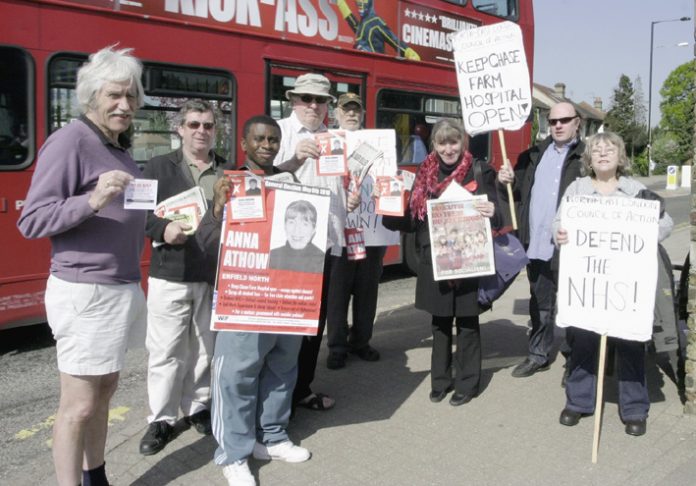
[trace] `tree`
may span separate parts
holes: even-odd
[[[617,87],[614,91],[612,98],[612,106],[605,118],[604,122],[608,129],[620,135],[624,140],[628,154],[632,159],[646,147],[644,120],[645,116],[642,90],[639,77],[636,81],[638,89],[636,89],[628,76],[622,74]]]
[[[671,136],[677,143],[677,147],[671,158],[673,164],[679,165],[689,161],[693,158],[694,128],[695,119],[694,112],[696,83],[695,79],[696,73],[696,61],[689,61],[674,69],[666,79],[660,92],[662,99],[660,106],[662,116],[660,124],[660,128]]]
[[[637,76],[634,82],[634,132],[632,136],[634,149],[636,154],[641,154],[647,148],[648,142],[647,117],[647,106],[640,76]]]
[[[676,137],[671,132],[661,132],[658,137],[653,139],[652,150],[652,158],[656,165],[653,174],[665,174],[668,165],[680,165],[674,154],[678,152],[679,147],[679,143]]]

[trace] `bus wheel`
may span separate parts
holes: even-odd
[[[417,274],[417,269],[419,262],[419,257],[416,250],[415,239],[415,233],[405,233],[402,238],[402,244],[403,266],[406,270],[415,275]]]

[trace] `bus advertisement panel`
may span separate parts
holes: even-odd
[[[116,13],[136,14],[148,19],[168,19],[193,25],[242,33],[268,36],[278,39],[311,43],[315,45],[341,49],[351,49],[424,61],[446,63],[453,62],[452,36],[458,31],[477,27],[480,23],[447,11],[408,1],[342,0],[243,0],[210,2],[206,0],[166,0],[157,2],[96,0],[68,0],[60,3],[70,3],[112,10]]]

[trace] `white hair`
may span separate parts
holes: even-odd
[[[79,70],[77,76],[76,96],[83,114],[92,108],[97,94],[104,84],[110,82],[120,83],[125,82],[131,82],[131,88],[135,88],[138,108],[144,105],[144,91],[141,80],[142,70],[142,65],[140,61],[129,53],[134,49],[128,48],[117,50],[113,44],[90,55],[89,59]]]

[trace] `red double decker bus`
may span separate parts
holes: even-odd
[[[180,143],[171,123],[182,100],[201,97],[213,103],[221,113],[216,150],[231,160],[238,156],[241,125],[250,116],[264,112],[280,119],[291,110],[283,95],[298,75],[309,71],[323,74],[331,80],[333,93],[355,92],[364,99],[366,128],[393,128],[397,131],[399,163],[414,164],[407,146],[411,135],[443,116],[461,116],[453,59],[451,37],[459,30],[511,19],[521,25],[530,71],[533,58],[533,23],[532,0],[0,0],[0,329],[45,321],[43,297],[49,264],[49,241],[26,241],[15,227],[28,189],[39,148],[49,134],[79,116],[75,94],[76,71],[90,53],[112,44],[133,48],[144,64],[145,105],[134,119],[132,157],[141,162],[177,148]],[[498,167],[501,161],[497,143],[486,134],[474,138],[471,151]],[[530,124],[522,130],[505,136],[510,159],[529,145]],[[401,260],[398,246],[388,252],[389,263]],[[145,275],[149,261],[147,257],[142,262]]]

